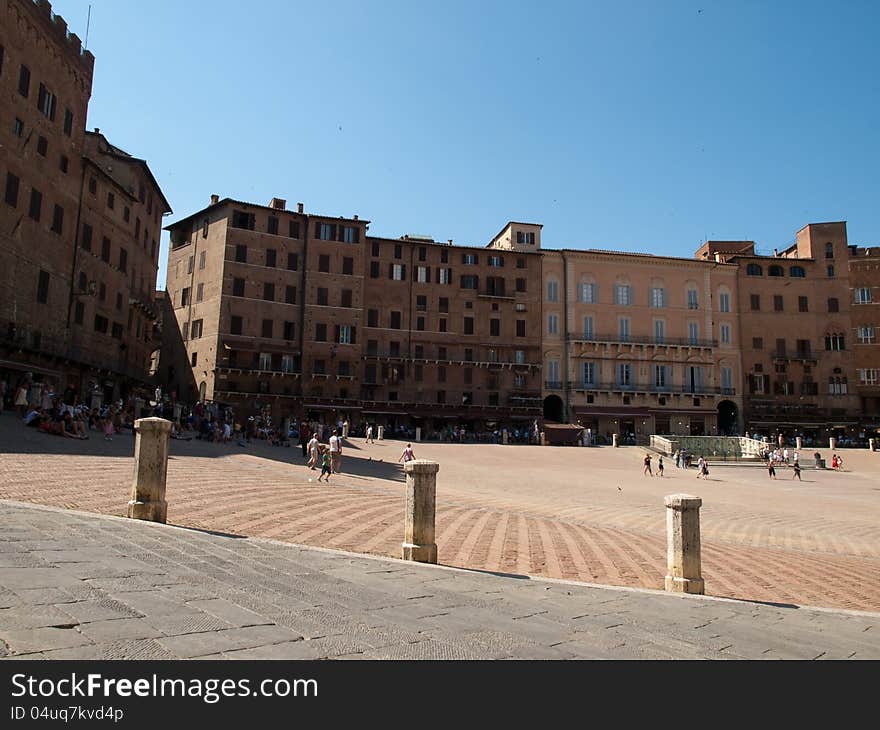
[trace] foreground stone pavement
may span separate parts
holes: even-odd
[[[542,580],[418,564],[71,511],[0,500],[0,655],[8,659],[173,659],[177,658],[320,659],[652,658],[784,658],[807,659],[880,658],[880,614],[816,610]]]
[[[666,572],[665,495],[684,491],[701,497],[702,566],[708,594],[733,598],[880,612],[880,453],[845,451],[846,473],[805,469],[802,482],[792,480],[788,470],[780,470],[780,480],[768,481],[766,470],[755,466],[713,466],[707,481],[667,462],[665,479],[642,477],[642,450],[634,447],[585,449],[481,444],[414,444],[416,456],[438,461],[436,539],[440,564],[611,585],[662,589]],[[248,445],[172,441],[168,472],[168,522],[177,525],[348,551],[399,557],[403,532],[404,481],[399,457],[405,443],[387,440],[367,445],[360,438],[346,442],[342,473],[328,485],[308,481],[317,475],[305,467],[298,448],[274,448],[261,441]],[[107,442],[98,434],[83,442],[37,433],[6,412],[0,419],[0,498],[124,516],[131,490],[134,439],[127,434]]]

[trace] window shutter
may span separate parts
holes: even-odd
[[[51,100],[49,119],[54,122],[55,120],[57,101],[57,97],[53,96]]]
[[[435,275],[435,283],[439,284],[440,282],[440,268],[439,266],[436,270]],[[429,279],[430,281],[430,276]]]
[[[431,267],[426,267],[427,270],[426,275],[426,282],[430,282],[431,280]]]
[[[339,224],[337,227],[335,239],[340,242],[344,242],[344,231],[345,227]]]
[[[321,223],[317,222],[315,224],[315,230],[314,235],[316,239],[320,239],[321,227]]]
[[[402,265],[402,274],[401,279],[404,280],[406,279],[406,264]]]
[[[40,83],[39,88],[37,103],[37,107],[41,112],[44,106],[46,94],[46,89],[44,84]]]
[[[356,344],[356,328],[355,326],[351,326],[350,331],[350,341],[352,345]]]
[[[359,243],[359,233],[360,229],[357,227],[355,227],[354,232],[354,243]]]
[[[389,273],[388,277],[389,279],[393,279],[393,267],[394,265],[389,263]]]
[[[340,325],[336,324],[334,330],[334,342],[339,343],[340,339]]]

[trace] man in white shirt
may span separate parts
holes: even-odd
[[[319,442],[316,433],[313,432],[310,440],[307,445],[308,452],[310,457],[307,465],[313,470],[315,469],[318,462],[318,456]]]
[[[342,451],[341,444],[341,440],[337,433],[335,433],[329,438],[329,443],[331,462],[331,467],[332,473],[337,474],[340,472]]]

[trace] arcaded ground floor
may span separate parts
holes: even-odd
[[[712,466],[708,480],[697,480],[695,471],[678,470],[667,460],[664,478],[643,476],[641,447],[562,448],[474,443],[416,443],[415,456],[440,462],[437,492],[437,541],[441,563],[495,572],[548,576],[602,584],[662,588],[666,559],[664,495],[683,491],[702,497],[703,568],[708,593],[759,601],[880,611],[880,453],[843,449],[844,472],[804,470],[803,481],[793,480],[791,471],[781,469],[774,482],[760,466]],[[368,444],[358,437],[345,445],[341,475],[319,485],[296,447],[272,447],[261,441],[248,445],[172,441],[168,475],[168,522],[198,529],[271,538],[302,544],[397,556],[403,536],[404,476],[398,460],[406,442],[391,440]],[[124,515],[131,487],[133,440],[127,433],[108,442],[97,432],[86,442],[35,433],[7,412],[0,416],[0,497],[115,515]],[[830,451],[819,449],[830,464]]]

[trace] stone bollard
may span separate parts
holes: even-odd
[[[436,475],[439,470],[439,464],[428,460],[414,460],[405,463],[404,468],[406,475],[405,532],[402,548],[402,559],[411,561],[431,563],[437,563],[437,548],[435,536]]]
[[[667,510],[667,575],[665,579],[665,591],[699,594],[704,594],[704,582],[701,573],[699,509],[702,503],[701,498],[684,494],[675,494],[664,497]]]
[[[545,432],[541,431],[543,432],[540,432],[540,445],[542,446],[546,446],[546,441]]]
[[[803,447],[803,441],[802,437],[798,436],[797,438],[796,436],[796,450],[800,451]]]
[[[170,421],[155,417],[150,417],[135,421],[135,430],[136,434],[134,460],[134,474],[131,498],[128,504],[128,518],[153,521],[165,523],[167,515],[166,486],[167,463],[171,425]]]
[[[876,443],[875,439],[869,439],[868,441],[869,449],[871,452],[875,452]]]
[[[509,443],[509,435],[507,429],[503,429],[502,432],[502,444],[504,445],[508,445]]]
[[[346,439],[348,438],[349,434],[349,425],[346,421],[343,425],[343,430],[342,437]]]
[[[416,435],[415,439],[417,443],[422,441],[422,431],[421,427],[416,427]]]
[[[384,427],[380,425],[377,429],[377,440],[381,440],[380,441],[384,439]]]
[[[837,442],[835,437],[830,437],[829,440],[829,447],[832,451],[836,449],[836,444]]]
[[[612,434],[612,446],[615,448],[619,447],[619,438],[618,434],[614,433],[616,434]]]

